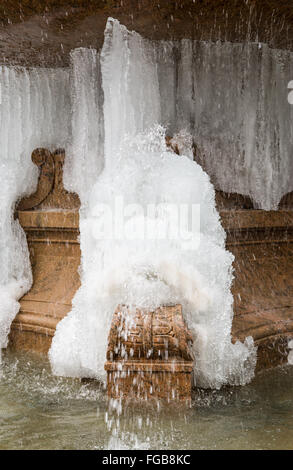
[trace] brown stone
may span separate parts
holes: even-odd
[[[20,301],[20,311],[12,325],[10,336],[10,347],[17,350],[31,350],[47,354],[58,322],[71,310],[71,301],[80,284],[78,269],[80,262],[80,248],[78,238],[79,233],[78,224],[78,212],[70,211],[66,212],[42,211],[24,211],[19,213],[19,220],[26,233],[29,247],[33,276],[33,285],[31,289]]]
[[[39,167],[39,177],[38,186],[36,192],[28,197],[22,199],[19,203],[17,209],[19,211],[23,211],[31,209],[37,210],[56,209],[79,209],[80,205],[80,201],[77,194],[66,191],[63,185],[63,166],[65,157],[65,153],[63,149],[59,149],[52,153],[43,148],[38,148],[32,152],[32,161]]]
[[[293,191],[289,193],[288,193],[282,197],[282,198],[279,204],[279,209],[293,209]]]
[[[108,340],[107,361],[104,366],[107,373],[107,382],[108,396],[115,399],[123,398],[164,399],[171,401],[189,401],[191,397],[191,375],[193,368],[193,357],[191,347],[193,340],[183,320],[181,304],[174,306],[163,306],[153,311],[131,309],[125,306],[119,306],[114,313]]]
[[[58,322],[70,311],[72,299],[80,284],[78,269],[80,263],[79,228],[79,217],[78,210],[80,203],[78,196],[68,192],[64,189],[62,179],[63,175],[64,151],[58,150],[52,154],[47,149],[36,149],[32,154],[32,160],[38,166],[40,171],[38,187],[35,193],[21,201],[18,206],[18,219],[26,234],[28,243],[33,274],[33,285],[31,289],[21,300],[19,313],[12,325],[10,336],[10,348],[18,350],[31,350],[47,354]]]
[[[234,314],[232,332],[234,340],[238,339],[242,341],[249,335],[253,337],[258,349],[258,357],[257,366],[258,370],[287,362],[288,350],[288,339],[293,338],[293,210],[269,211],[253,210],[221,211],[222,224],[227,233],[226,247],[235,255],[234,270],[235,279],[232,288],[234,300]]]
[[[216,204],[218,211],[229,209],[233,210],[238,209],[253,209],[253,203],[250,197],[246,196],[236,193],[228,193],[218,190],[215,191],[216,195]]]

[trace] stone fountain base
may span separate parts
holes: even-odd
[[[234,314],[232,332],[233,340],[238,339],[242,341],[249,335],[253,337],[258,349],[257,369],[269,368],[288,361],[288,339],[293,338],[293,210],[270,211],[254,210],[238,210],[236,211],[221,211],[222,223],[227,233],[226,247],[235,255],[234,269],[235,278],[232,289],[234,300]]]
[[[288,339],[293,338],[293,210],[268,211],[245,209],[236,210],[220,210],[222,223],[227,233],[226,247],[235,255],[235,278],[232,290],[234,298],[233,341],[239,340],[243,341],[249,334],[253,337],[258,348],[257,370],[272,367],[287,361],[288,349]],[[12,325],[10,336],[9,347],[18,350],[25,350],[48,353],[57,323],[70,311],[72,299],[80,284],[78,269],[80,262],[78,196],[67,193],[62,186],[62,164],[65,154],[58,150],[54,154],[37,159],[37,163],[41,169],[41,182],[45,168],[47,181],[45,193],[40,191],[36,197],[22,201],[17,213],[20,223],[26,232],[31,258],[34,282],[32,289],[20,300],[21,308]],[[51,172],[48,166],[48,157],[51,162]]]
[[[31,289],[20,301],[20,310],[12,325],[9,340],[9,347],[18,350],[34,351],[47,354],[58,323],[70,311],[72,299],[80,284],[78,269],[80,262],[80,248],[78,240],[79,230],[79,219],[77,211],[35,211],[20,211],[18,215],[20,223],[26,232],[29,248],[34,281]]]

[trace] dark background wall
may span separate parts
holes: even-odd
[[[102,44],[104,27],[108,15],[117,18],[129,28],[134,29],[146,37],[154,39],[170,39],[187,37],[195,39],[237,41],[254,41],[265,42],[276,48],[293,49],[293,0],[117,0],[0,0],[0,63],[28,65],[59,66],[68,65],[68,53],[72,48],[82,46],[99,48]]]

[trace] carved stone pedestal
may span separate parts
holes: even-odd
[[[107,374],[107,381],[108,397],[115,399],[125,398],[140,399],[163,399],[169,401],[189,401],[191,396],[191,376],[193,368],[193,358],[191,349],[192,341],[191,334],[187,329],[182,316],[182,309],[181,305],[161,307],[152,312],[139,310],[132,310],[125,306],[119,306],[114,314],[108,341],[107,361],[105,367]]]
[[[80,204],[78,196],[68,192],[64,189],[62,179],[63,175],[64,151],[59,149],[52,153],[45,149],[39,148],[32,153],[32,161],[38,166],[40,173],[38,186],[36,192],[30,196],[21,200],[17,208],[18,221],[25,231],[27,238],[33,275],[33,285],[31,289],[20,301],[20,310],[12,324],[9,340],[9,349],[47,353],[58,322],[71,310],[71,301],[80,284],[78,269],[80,263],[79,226],[79,215],[78,211]]]

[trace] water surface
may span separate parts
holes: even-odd
[[[84,383],[79,380],[53,377],[48,362],[35,356],[22,353],[17,355],[9,353],[4,355],[1,368],[0,387],[0,449],[186,449],[293,449],[293,366],[281,367],[259,374],[250,385],[238,388],[229,388],[219,391],[209,391],[197,390],[194,394],[191,408],[170,407],[158,409],[155,405],[125,406],[120,414],[109,408],[102,385],[92,383]]]

